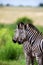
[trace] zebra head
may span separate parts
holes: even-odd
[[[26,36],[25,27],[24,23],[21,22],[18,24],[18,28],[16,30],[14,38],[13,37],[13,42],[18,42],[20,44],[24,42],[25,40],[26,42]]]

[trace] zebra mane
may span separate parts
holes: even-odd
[[[35,30],[39,33],[39,31],[33,24],[29,24],[29,27],[34,29]]]
[[[23,22],[19,22],[18,25],[22,24],[23,25],[25,24]]]

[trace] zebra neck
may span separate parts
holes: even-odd
[[[31,31],[31,29],[27,31],[27,38],[30,43],[30,44],[34,44],[35,41],[38,35],[37,31],[36,31],[32,29]]]

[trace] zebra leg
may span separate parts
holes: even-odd
[[[26,65],[30,65],[30,56],[27,56],[26,61]]]
[[[42,56],[42,65],[43,65],[43,54]]]
[[[36,59],[38,63],[38,65],[43,65],[42,62],[42,57],[40,57],[36,56]]]
[[[31,60],[30,56],[27,55],[26,60],[26,65],[30,65],[30,58]]]
[[[31,61],[32,65],[34,65],[34,57],[31,57]]]
[[[26,63],[26,65],[30,65],[30,60],[31,60],[30,56],[25,53]]]
[[[39,57],[38,62],[39,65],[42,65],[42,58]]]

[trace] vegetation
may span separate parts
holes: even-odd
[[[33,21],[32,20],[26,17],[21,17],[23,18],[18,18],[16,22],[17,24],[21,22],[26,23],[31,23],[32,25]]]
[[[42,7],[43,7],[43,3],[40,3],[39,6]]]
[[[11,24],[11,25],[4,25],[4,24],[0,24],[0,65],[14,65],[15,63],[16,65],[18,64],[18,65],[20,65],[19,62],[20,61],[20,63],[22,63],[21,65],[24,64],[25,60],[22,60],[20,61],[20,59],[24,59],[24,53],[23,53],[23,48],[22,48],[22,45],[20,45],[17,43],[15,44],[13,43],[13,41],[12,41],[12,37],[14,33],[14,29],[15,29],[15,24]],[[22,61],[24,62],[22,63]],[[17,60],[17,63],[16,63]],[[12,64],[13,63],[13,64]]]
[[[36,25],[43,25],[43,8],[40,7],[34,7],[34,8],[32,7],[32,8],[31,7],[0,7],[0,14],[1,16],[0,16],[0,23],[4,23],[4,24],[12,24],[12,23],[15,23],[17,19],[17,18],[24,17],[24,16],[29,18],[32,19],[34,24],[36,24]],[[37,14],[36,13],[37,13]],[[41,15],[40,14],[41,14]],[[40,16],[39,15],[40,15]]]
[[[22,52],[22,46],[19,46],[18,44],[15,44],[12,42],[12,36],[14,36],[12,35],[14,32],[13,32],[13,29],[10,28],[10,26],[8,24],[9,28],[5,26],[3,28],[1,28],[1,30],[0,30],[0,59],[4,60],[4,59],[7,60],[8,59],[8,60],[11,59],[12,60],[12,59],[18,59],[19,56],[20,56],[20,54],[22,55],[23,52]],[[12,32],[13,32],[13,33]],[[18,48],[19,47],[19,48]]]
[[[0,6],[2,7],[3,5],[1,2]]]

